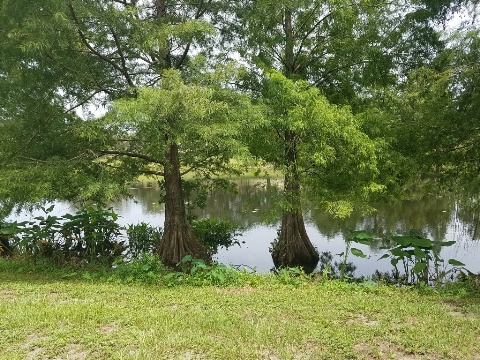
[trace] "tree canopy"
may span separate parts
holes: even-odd
[[[480,131],[480,66],[480,51],[479,30],[470,30],[463,33],[456,33],[451,40],[451,47],[437,58],[435,66],[421,68],[412,73],[405,89],[398,97],[398,114],[401,119],[398,139],[404,152],[416,158],[424,173],[440,181],[441,185],[447,185],[475,192],[479,184],[479,165],[480,155],[478,147]]]
[[[295,172],[310,199],[323,204],[338,216],[344,217],[350,213],[354,202],[366,202],[371,192],[381,191],[382,185],[374,183],[377,171],[375,144],[361,129],[361,122],[354,116],[348,107],[331,104],[316,88],[301,80],[294,81],[277,72],[270,72],[265,80],[263,96],[263,103],[265,107],[266,119],[256,131],[251,149],[255,155],[263,158],[269,163],[275,164],[283,173],[289,173],[289,166],[295,166]],[[294,161],[290,161],[286,153],[295,148]]]
[[[3,0],[0,16],[0,99],[0,161],[3,173],[0,179],[0,202],[5,213],[17,204],[36,203],[57,198],[73,200],[107,200],[124,193],[125,185],[143,173],[161,178],[165,188],[166,218],[163,245],[158,251],[165,263],[174,264],[186,253],[202,257],[205,253],[192,234],[185,212],[185,183],[181,176],[190,171],[209,181],[221,172],[233,171],[231,159],[248,151],[284,172],[283,221],[273,253],[277,266],[305,265],[312,270],[319,257],[306,235],[300,198],[303,192],[338,216],[347,216],[356,204],[367,207],[370,196],[403,184],[412,163],[421,176],[439,176],[474,186],[478,183],[478,80],[478,28],[443,40],[437,26],[458,9],[476,9],[478,1],[385,0],[278,0],[273,7],[271,0],[207,1],[66,0],[17,1]],[[245,68],[240,78],[237,65],[226,64],[225,59],[231,54]]]

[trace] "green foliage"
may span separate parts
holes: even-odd
[[[105,151],[105,154],[112,155],[105,158],[107,162],[137,174],[163,175],[164,171],[166,152],[171,143],[177,143],[179,148],[180,166],[188,171],[196,171],[197,175],[206,177],[221,171],[229,171],[229,159],[240,150],[238,140],[242,115],[249,108],[248,99],[226,89],[212,87],[208,88],[185,83],[178,71],[171,70],[162,72],[161,88],[146,87],[138,89],[138,96],[133,99],[125,99],[116,101],[111,111],[104,119],[105,126],[113,132],[115,138],[123,139],[114,150]]]
[[[241,244],[237,237],[242,235],[238,231],[238,227],[234,226],[229,220],[220,220],[213,218],[205,218],[192,221],[191,225],[195,235],[200,242],[205,245],[211,255],[216,254],[220,247],[227,249],[232,246]]]
[[[3,256],[7,256],[12,254],[16,245],[20,239],[19,235],[23,230],[27,222],[19,222],[15,221],[13,222],[2,222],[0,225],[0,244],[1,248],[0,255]]]
[[[364,281],[364,277],[356,277],[354,273],[355,273],[356,267],[353,262],[346,262],[344,252],[336,255],[344,258],[340,261],[334,261],[333,256],[331,252],[326,251],[321,253],[320,254],[318,269],[319,269],[321,278],[328,279],[337,279],[343,282],[360,282]]]
[[[279,270],[277,274],[273,275],[261,275],[254,272],[250,272],[245,269],[239,270],[233,268],[222,264],[214,263],[206,263],[200,259],[195,259],[188,255],[183,258],[176,266],[182,271],[165,268],[155,255],[147,254],[142,254],[141,256],[129,262],[118,262],[108,275],[100,275],[98,278],[111,282],[123,282],[130,283],[135,282],[160,284],[168,287],[181,286],[217,286],[221,287],[232,286],[256,286],[267,283],[298,286],[312,283],[313,278],[302,270],[297,268],[284,268]],[[88,272],[88,277],[93,280],[96,276]]]
[[[142,222],[138,224],[132,224],[128,226],[126,230],[128,239],[128,251],[131,256],[135,258],[140,256],[143,254],[151,254],[158,245],[161,240],[163,232],[162,227],[153,227],[146,223]]]
[[[359,249],[350,247],[352,242],[365,245],[369,245],[371,240],[376,237],[373,233],[363,230],[358,230],[353,232],[351,236],[347,236],[345,240],[346,244],[346,248],[345,251],[337,255],[343,257],[343,261],[340,265],[340,272],[339,277],[340,281],[344,281],[346,271],[353,273],[351,270],[351,266],[349,270],[347,260],[350,253],[357,257],[364,258],[368,257]]]
[[[22,235],[16,245],[23,252],[34,255],[38,255],[41,257],[52,257],[55,249],[57,250],[59,234],[61,227],[60,218],[56,216],[51,216],[49,213],[53,211],[53,206],[48,208],[42,207],[44,215],[35,217],[36,222],[24,222],[19,225],[21,226],[25,226],[22,230]]]
[[[81,209],[74,214],[67,214],[62,217],[66,220],[62,225],[61,231],[64,240],[63,245],[66,249],[78,251],[78,255],[84,254],[89,259],[93,259],[99,257],[109,259],[120,256],[124,249],[123,242],[117,241],[121,228],[116,222],[118,215],[111,209],[106,209],[98,205],[96,207],[92,206],[87,206]]]
[[[419,68],[410,73],[404,88],[392,96],[392,110],[397,116],[397,149],[410,156],[415,160],[424,176],[429,178],[434,186],[465,191],[476,196],[480,179],[478,175],[479,140],[480,109],[479,105],[480,93],[477,85],[480,80],[480,43],[479,39],[480,29],[475,29],[456,32],[448,39],[449,48],[440,54],[431,66]],[[433,131],[436,136],[431,136]]]
[[[20,230],[20,225],[16,222],[0,222],[0,257],[4,257],[12,255],[13,251],[13,247],[16,240],[16,236]]]
[[[185,256],[177,266],[181,267],[184,271],[168,274],[164,280],[168,286],[183,282],[187,284],[196,286],[215,285],[225,286],[231,283],[235,276],[233,269],[228,269],[226,266],[217,264],[208,265],[202,260],[198,259],[194,259],[190,256]]]
[[[108,269],[99,268],[98,271],[85,271],[81,272],[77,271],[73,272],[66,270],[66,277],[79,277],[85,280],[94,281],[120,283],[128,284],[133,283],[153,284],[170,287],[183,286],[217,286],[221,287],[230,286],[256,286],[265,282],[268,280],[264,276],[244,270],[240,271],[231,267],[215,263],[206,264],[202,259],[194,259],[189,255],[185,256],[177,266],[180,271],[171,268],[165,267],[157,256],[153,254],[144,253],[133,259],[126,261],[121,258],[117,259],[112,268]]]
[[[191,224],[192,229],[196,237],[207,249],[210,255],[216,254],[219,248],[223,247],[227,249],[232,246],[241,244],[237,237],[242,235],[238,231],[238,227],[234,226],[229,220],[220,220],[212,218],[203,218],[205,219],[193,220]],[[130,255],[137,257],[144,253],[152,253],[162,240],[163,230],[159,227],[153,227],[143,222],[135,225],[131,225],[127,228],[128,244],[128,250]]]
[[[281,72],[289,78],[305,80],[321,89],[322,93],[333,103],[355,106],[360,99],[372,89],[384,89],[401,81],[407,72],[432,60],[438,49],[442,46],[431,20],[448,8],[445,1],[441,1],[442,5],[437,7],[437,1],[406,1],[384,2],[376,0],[368,0],[357,2],[330,0],[317,0],[277,1],[274,10],[270,0],[260,0],[251,3],[238,2],[231,7],[238,19],[225,31],[231,36],[227,38],[237,52],[257,71],[253,76],[258,76],[258,72],[274,69]]]
[[[276,275],[275,281],[283,285],[292,285],[297,287],[301,285],[304,285],[312,281],[312,277],[304,272],[302,268],[284,268],[279,269]]]
[[[395,270],[395,277],[399,280],[401,276],[398,266],[400,262],[407,283],[412,284],[420,284],[418,283],[428,284],[432,283],[438,285],[442,285],[449,275],[453,274],[463,268],[464,264],[454,259],[449,259],[448,264],[453,266],[449,269],[445,267],[444,260],[440,255],[441,248],[453,245],[455,241],[434,241],[425,238],[419,234],[413,232],[409,234],[391,237],[391,241],[397,244],[379,259],[390,258],[390,261]]]
[[[143,283],[158,283],[164,274],[168,271],[156,255],[146,253],[138,254],[134,259],[129,262],[119,261],[115,262],[115,267],[107,277],[107,281],[130,283],[136,282]]]
[[[333,105],[315,88],[303,81],[293,81],[278,72],[270,72],[264,81],[264,94],[265,120],[258,129],[250,132],[250,149],[254,155],[265,160],[284,172],[286,176],[299,181],[310,201],[315,201],[330,212],[340,217],[348,216],[355,206],[366,206],[369,197],[382,191],[384,187],[374,181],[378,173],[375,144],[362,130],[360,121],[353,116],[349,108]],[[285,199],[284,208],[293,206],[292,199]],[[286,148],[290,151],[295,160],[294,162],[286,156]]]
[[[464,286],[467,293],[469,294],[473,294],[478,296],[480,293],[480,273],[478,274],[474,274],[468,271],[460,271],[460,273],[457,279],[456,278],[456,283]]]
[[[50,215],[53,209],[53,205],[47,209],[43,207],[44,215],[36,217],[35,221],[18,223],[4,224],[0,232],[14,236],[14,246],[19,252],[43,258],[48,258],[60,263],[100,260],[110,262],[124,251],[123,242],[117,240],[122,228],[116,223],[117,214],[110,209],[106,209],[100,206],[87,206],[79,210],[74,214],[66,214],[60,217]]]
[[[162,72],[167,69],[177,69],[187,75],[190,62],[195,62],[195,56],[189,53],[193,50],[203,59],[214,39],[216,31],[210,20],[219,9],[220,2],[163,2],[165,9],[157,2],[81,1],[77,0],[66,2],[47,0],[33,5],[24,0],[16,2],[6,1],[2,3],[0,36],[3,40],[0,46],[0,93],[2,98],[0,144],[0,163],[3,167],[0,182],[0,201],[2,205],[33,204],[55,199],[107,201],[125,193],[125,184],[140,174],[160,171],[157,162],[153,160],[152,168],[143,162],[149,157],[163,163],[165,154],[161,145],[166,136],[174,135],[170,139],[186,144],[192,139],[179,134],[186,127],[178,125],[195,119],[199,121],[188,129],[196,133],[198,142],[191,147],[197,152],[184,152],[190,163],[211,170],[218,170],[229,156],[213,156],[212,152],[229,151],[233,146],[220,146],[218,140],[230,136],[224,123],[216,127],[211,121],[203,126],[199,124],[208,117],[208,109],[217,108],[213,118],[241,113],[242,105],[235,111],[224,111],[220,109],[233,95],[215,93],[218,101],[208,104],[180,86],[174,96],[185,101],[169,108],[179,112],[168,119],[162,118],[150,128],[153,142],[139,128],[127,123],[117,126],[102,119],[102,113],[111,106],[114,100],[138,98],[141,104],[143,88],[168,88],[170,76]],[[105,150],[121,152],[127,159],[122,159],[120,155],[105,154]],[[219,88],[229,82],[219,78],[215,85]],[[179,120],[166,131],[166,123],[174,119]],[[135,135],[138,140],[131,149],[127,146]],[[143,160],[134,156],[127,157],[128,150],[132,150],[131,154],[144,155]],[[218,147],[206,145],[216,139]],[[194,112],[203,107],[203,117]],[[206,73],[205,64],[199,72]],[[206,135],[215,132],[211,138]]]

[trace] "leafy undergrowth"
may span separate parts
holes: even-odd
[[[478,360],[480,352],[480,298],[458,290],[455,286],[442,290],[403,288],[368,283],[352,284],[328,280],[322,277],[310,278],[296,271],[286,271],[278,275],[239,275],[237,282],[227,286],[191,286],[199,283],[183,280],[170,286],[160,280],[137,283],[124,277],[107,270],[50,269],[43,265],[0,260],[0,359],[469,359]],[[183,277],[204,279],[203,275],[191,274],[191,267]],[[162,269],[147,269],[146,265],[139,273],[162,272]]]

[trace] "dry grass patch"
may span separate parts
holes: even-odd
[[[255,288],[247,286],[243,287],[235,287],[221,288],[217,289],[217,293],[221,295],[241,295],[250,294],[254,292]]]
[[[87,351],[83,350],[81,346],[77,344],[70,344],[65,348],[64,352],[65,356],[64,354],[62,357],[55,358],[52,360],[84,360],[88,359],[88,355],[89,355]]]
[[[259,352],[259,359],[266,360],[281,360],[276,351],[272,349],[264,349]]]
[[[444,303],[448,311],[448,314],[454,317],[463,318],[475,318],[480,316],[477,314],[466,311],[465,310],[461,302],[453,300],[447,300],[449,301],[444,301]]]
[[[27,353],[25,359],[28,360],[32,360],[41,359],[44,349],[41,345],[42,342],[47,340],[48,338],[40,335],[36,333],[30,333],[27,337],[22,347]]]
[[[397,345],[386,341],[380,341],[372,344],[368,343],[359,343],[354,346],[354,350],[364,359],[377,359],[382,360],[386,359],[405,360],[438,360],[442,357],[428,355],[416,354],[411,354],[404,351]]]
[[[114,323],[112,324],[104,325],[100,327],[100,331],[103,333],[109,334],[107,333],[112,333],[118,330],[118,325]]]
[[[20,294],[16,291],[11,289],[6,288],[4,289],[0,289],[0,301],[14,301],[18,299],[19,295]]]

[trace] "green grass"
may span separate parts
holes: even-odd
[[[224,175],[220,175],[219,178],[227,179],[232,180],[258,180],[265,179],[269,178],[274,180],[277,179],[283,179],[283,173],[280,171],[268,168],[264,168],[258,175],[254,170],[247,171],[238,176]],[[137,177],[137,182],[142,183],[146,183],[157,182],[159,177],[145,175],[141,175]],[[195,174],[191,172],[183,176],[183,179],[189,180],[193,179]]]
[[[15,264],[1,260],[0,265],[0,359],[298,359],[479,359],[480,349],[480,299],[472,297],[450,296],[433,291],[426,291],[369,284],[358,285],[327,281],[301,282],[298,286],[284,285],[274,281],[264,281],[259,286],[203,287],[121,284],[75,279],[63,280],[59,272],[49,274],[15,270]]]

